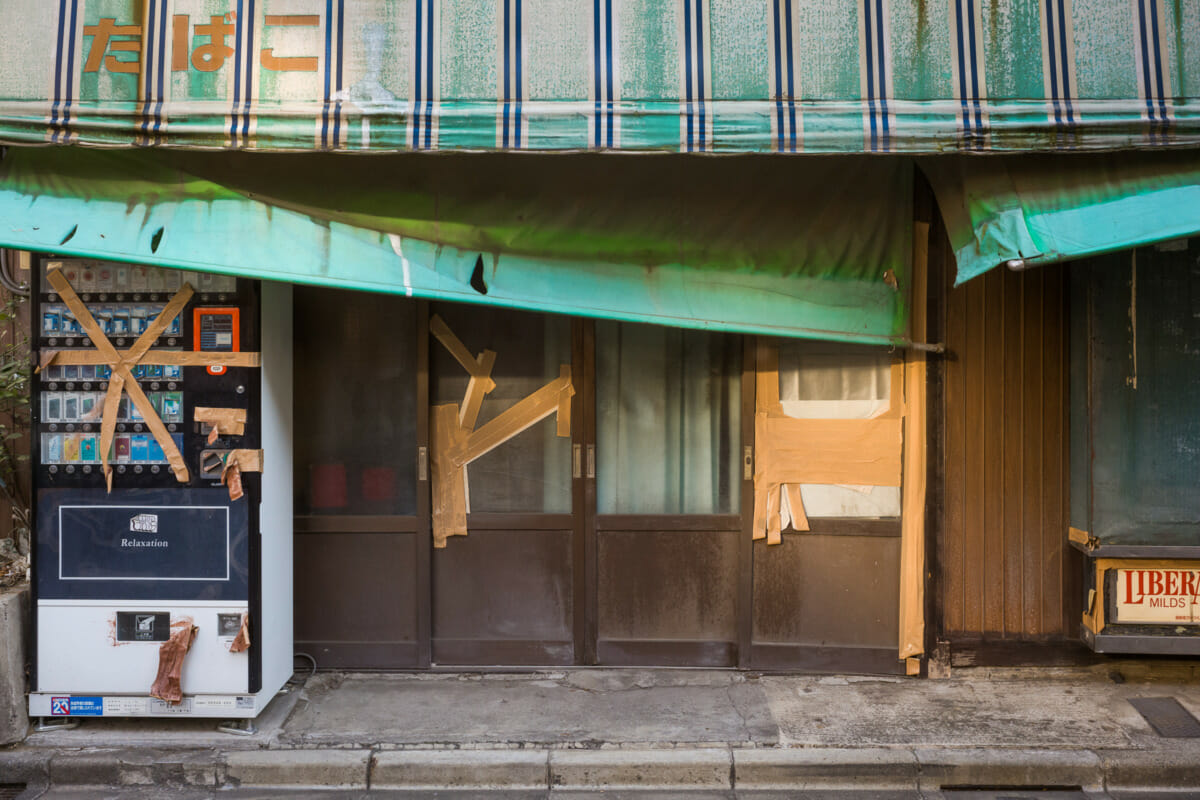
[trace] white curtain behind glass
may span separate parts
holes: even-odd
[[[597,324],[596,352],[598,512],[609,514],[703,514],[736,513],[738,506],[740,406],[740,339],[720,334],[627,323],[601,322]]]

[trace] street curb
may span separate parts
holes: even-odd
[[[1096,751],[1102,763],[1106,789],[1133,790],[1164,790],[1200,786],[1200,752],[1194,749],[1190,751],[1134,750],[1112,750]]]
[[[214,788],[387,790],[425,792],[552,791],[568,794],[639,790],[666,792],[735,791],[774,796],[798,792],[813,796],[840,791],[897,792],[935,791],[946,787],[1080,787],[1087,791],[1176,789],[1198,786],[1198,750],[1183,744],[1170,750],[1104,750],[957,748],[703,748],[664,750],[550,750],[543,748],[515,750],[425,750],[315,749],[239,750],[122,748],[48,749],[19,747],[0,751],[0,781],[69,787],[129,787],[153,785]]]
[[[376,753],[370,773],[370,789],[411,789],[415,790],[458,789],[492,790],[499,789],[528,790],[546,790],[549,780],[549,752],[545,750],[495,751],[471,751],[439,750],[435,751],[388,751]]]
[[[224,754],[224,785],[270,788],[367,789],[372,751],[363,749],[344,750],[329,749],[325,750],[279,750],[229,751]]]
[[[845,749],[805,748],[786,750],[733,750],[734,788],[741,790],[786,790],[790,791],[853,790],[891,791],[918,788],[918,763],[915,755],[910,749]]]
[[[49,777],[49,767],[52,753],[28,748],[0,750],[0,782],[34,783],[47,781]]]
[[[168,751],[140,748],[55,751],[49,758],[47,778],[52,785],[122,786],[166,785],[212,787],[218,784],[219,756],[214,750]]]
[[[935,790],[946,787],[1003,786],[1078,786],[1085,790],[1100,790],[1104,782],[1104,769],[1099,755],[1089,750],[1004,749],[984,748],[913,748],[919,767],[919,789]]]
[[[558,790],[599,789],[648,789],[665,790],[732,789],[732,760],[730,750],[714,748],[691,750],[554,750],[549,755],[549,788]]]

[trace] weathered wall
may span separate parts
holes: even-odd
[[[28,585],[15,589],[0,590],[0,746],[19,741],[26,737],[28,726],[25,666],[29,594]]]

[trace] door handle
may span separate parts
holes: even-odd
[[[744,446],[743,458],[744,476],[744,480],[751,480],[753,477],[753,446]]]
[[[594,479],[596,474],[595,471],[595,447],[592,443],[587,446],[587,477],[590,479]]]
[[[573,478],[578,479],[582,477],[582,446],[579,444],[573,444]]]

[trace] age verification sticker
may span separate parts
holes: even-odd
[[[98,696],[59,696],[51,698],[51,716],[103,716],[104,712],[103,698]]]

